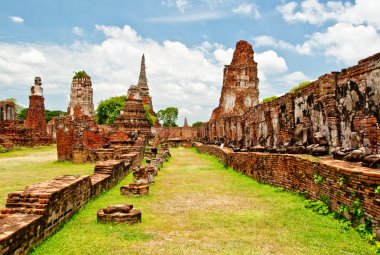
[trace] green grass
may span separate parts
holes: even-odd
[[[73,164],[69,162],[57,162],[57,151],[55,146],[44,146],[37,148],[24,148],[20,150],[3,153],[0,153],[0,207],[4,209],[8,193],[18,191],[23,189],[28,185],[47,180],[66,174],[92,174],[93,172],[94,164]]]
[[[245,176],[225,168],[215,159],[188,149],[179,148],[171,150],[173,156],[157,176],[155,185],[150,187],[150,195],[146,197],[124,197],[119,194],[119,185],[98,198],[91,201],[58,232],[34,250],[31,254],[180,254],[332,254],[375,254],[375,247],[369,245],[353,230],[344,231],[340,225],[331,216],[321,216],[304,207],[304,198],[268,185],[260,184]],[[142,223],[130,226],[124,225],[101,224],[96,222],[96,213],[99,208],[122,203],[131,203],[142,212]],[[132,180],[130,175],[119,184],[128,184]]]

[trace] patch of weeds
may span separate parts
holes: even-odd
[[[376,187],[374,191],[375,194],[379,194],[380,192],[380,185]]]
[[[308,208],[320,215],[325,215],[330,214],[329,206],[322,201],[318,200],[316,201],[310,200],[306,200],[305,203],[305,208]]]
[[[314,178],[312,179],[314,179],[314,183],[318,185],[321,185],[323,181],[323,177],[322,176],[318,174],[314,174]]]
[[[343,186],[345,182],[345,177],[343,176],[338,179],[338,184],[341,186]]]

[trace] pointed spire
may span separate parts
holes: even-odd
[[[188,127],[188,123],[187,118],[185,115],[184,123],[184,127]]]
[[[141,61],[141,65],[139,79],[137,87],[141,89],[143,93],[149,94],[149,90],[147,82],[146,72],[145,61],[145,57],[143,53]]]

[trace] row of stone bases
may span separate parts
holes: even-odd
[[[102,162],[96,162],[94,170],[94,174],[81,176],[75,175],[66,175],[52,179],[52,180],[27,186],[23,191],[15,192],[8,194],[6,208],[0,211],[0,254],[27,254],[30,248],[41,242],[47,237],[59,229],[60,225],[68,220],[84,206],[90,199],[99,195],[105,190],[109,190],[113,187],[129,173],[133,170],[136,181],[143,180],[148,183],[147,175],[151,183],[152,175],[157,174],[157,169],[160,169],[163,163],[170,155],[169,150],[164,145],[157,150],[157,155],[148,166],[140,167],[141,161],[144,155],[144,149],[147,144],[147,139],[141,145],[141,149],[136,152],[131,152],[123,156],[118,160],[110,160]],[[111,221],[115,223],[133,223],[141,221],[141,213],[130,205],[121,206],[117,205],[99,211],[98,216],[98,221]],[[150,170],[145,172],[143,169],[154,169],[154,171]]]
[[[149,185],[154,184],[154,178],[163,165],[163,162],[167,160],[171,156],[167,146],[163,146],[161,151],[163,152],[158,154],[153,153],[154,159],[147,159],[147,163],[150,165],[142,166],[136,166],[133,170],[133,182],[127,186],[121,186],[120,191],[122,195],[131,196],[142,196],[149,195]],[[104,223],[111,222],[117,224],[121,223],[126,224],[132,224],[136,223],[141,222],[141,211],[137,209],[134,209],[132,204],[124,204],[120,205],[110,205],[103,209],[99,209],[97,213],[97,220]],[[153,148],[152,151],[157,152],[157,149]]]

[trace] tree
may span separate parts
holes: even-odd
[[[116,118],[120,113],[120,111],[124,109],[126,101],[126,96],[118,96],[116,97],[112,97],[106,100],[100,102],[98,106],[96,111],[96,115],[97,123],[100,124],[106,124],[110,125],[114,123],[116,119]]]
[[[55,117],[61,117],[66,115],[66,112],[59,110],[45,110],[46,121],[48,122],[54,118]]]
[[[157,118],[161,121],[163,126],[168,127],[177,127],[176,120],[177,122],[178,116],[178,109],[175,107],[169,107],[163,110],[159,110],[157,114]]]
[[[198,121],[194,123],[193,122],[192,127],[198,127],[203,125],[204,123],[205,122]]]
[[[26,116],[26,112],[27,108],[22,107],[21,105],[17,104],[17,100],[14,98],[7,98],[6,101],[11,101],[15,104],[16,118],[18,120],[21,122],[23,122],[25,120]]]

